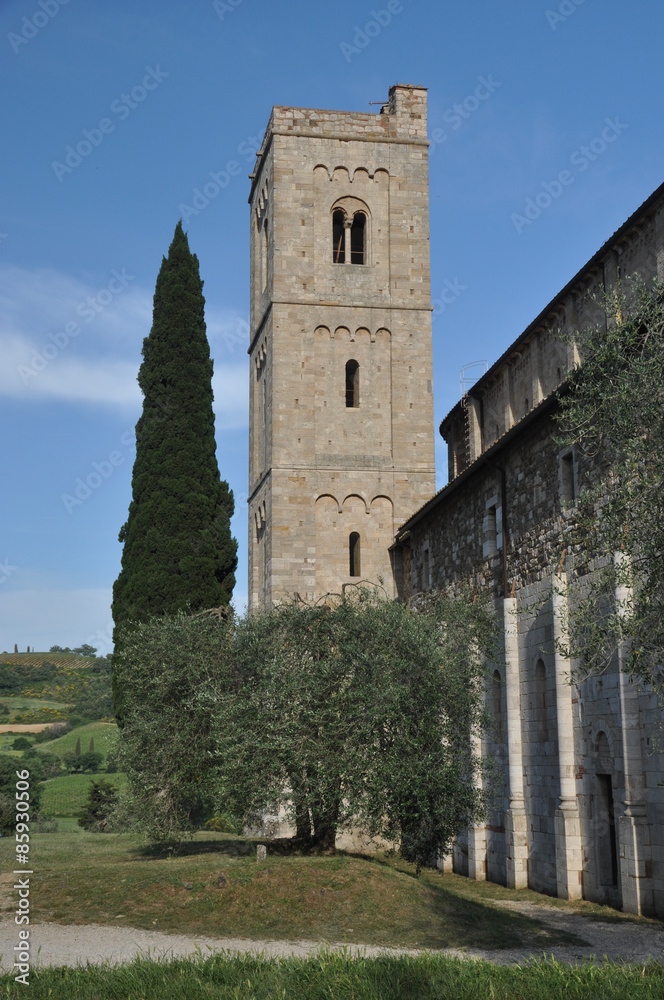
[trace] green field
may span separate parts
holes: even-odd
[[[493,898],[484,898],[484,884],[428,869],[415,878],[414,866],[387,856],[368,857],[341,853],[330,856],[271,853],[261,865],[256,862],[256,841],[219,834],[199,834],[176,854],[153,852],[134,834],[59,833],[35,834],[30,843],[39,880],[31,904],[35,922],[94,923],[218,937],[297,940],[303,939],[414,948],[531,948],[539,955],[559,943],[576,944],[580,939],[543,921],[495,906]],[[11,871],[13,842],[8,837],[0,839],[0,870]],[[491,887],[506,899],[536,900],[537,893]],[[600,907],[566,905],[571,912],[597,912]],[[11,900],[6,900],[5,911],[11,911]],[[613,919],[627,919],[611,911]]]
[[[21,724],[28,723],[51,722],[66,721],[72,705],[63,702],[24,696],[0,697],[0,704],[5,705],[9,710],[9,715],[0,715],[0,724],[5,725],[15,722]]]
[[[36,868],[32,915],[36,922],[121,926],[188,934],[267,940],[308,940],[414,948],[497,949],[516,948],[541,956],[557,944],[580,945],[583,940],[542,921],[495,905],[496,900],[518,900],[542,904],[542,897],[529,890],[515,891],[426,868],[417,878],[413,866],[390,856],[369,857],[340,853],[330,856],[302,855],[271,844],[266,862],[256,862],[256,840],[203,833],[175,854],[154,852],[136,835],[72,833],[71,820],[64,819],[62,833],[34,835],[30,840]],[[439,956],[362,958],[328,954],[306,960],[217,957],[169,963],[141,961],[118,968],[32,969],[29,996],[39,998],[135,998],[139,1000],[210,998],[319,998],[323,1000],[473,1000],[484,997],[511,1000],[615,1000],[664,997],[664,966],[660,963],[634,965],[585,963],[580,967],[567,967],[552,961],[528,961],[516,967]],[[655,922],[620,914],[591,903],[555,901],[559,910],[645,925]],[[0,976],[0,995],[13,998],[28,995],[9,975]],[[0,867],[11,871],[13,845],[9,837],[0,839]],[[15,903],[8,897],[0,908],[6,917],[15,909]]]
[[[82,752],[88,752],[91,737],[94,738],[94,747],[95,751],[102,754],[104,764],[106,764],[108,753],[114,751],[118,737],[118,730],[116,724],[97,722],[78,727],[56,739],[39,744],[36,748],[50,752],[62,757],[65,752],[74,750],[80,737],[80,747]]]
[[[33,652],[29,653],[0,653],[0,667],[4,664],[15,666],[39,666],[46,662],[61,667],[84,667],[91,666],[95,661],[95,657],[84,657],[78,654],[70,653],[46,652]]]
[[[48,817],[75,817],[81,812],[87,798],[88,790],[93,780],[104,778],[119,788],[126,784],[126,779],[124,773],[109,774],[77,774],[65,775],[44,781],[40,807],[40,811]]]
[[[67,703],[20,695],[9,697],[0,697],[0,703],[7,706],[12,714],[22,711],[29,711],[35,709],[43,708],[64,709],[70,707]]]

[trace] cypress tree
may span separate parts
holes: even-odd
[[[113,590],[113,617],[116,628],[128,622],[141,622],[153,615],[170,614],[188,607],[193,611],[229,604],[234,589],[238,542],[231,536],[230,521],[234,508],[233,493],[221,478],[217,464],[211,382],[213,370],[206,333],[202,287],[197,256],[191,253],[181,222],[177,224],[167,258],[163,258],[155,289],[152,328],[144,343],[138,381],[144,395],[143,412],[136,426],[136,452],[132,481],[132,498],[127,519],[118,537],[124,543],[121,570]]]

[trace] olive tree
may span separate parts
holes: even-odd
[[[379,598],[375,592],[362,590],[313,605],[296,601],[236,622],[230,683],[217,716],[217,750],[224,797],[232,812],[249,817],[269,807],[290,810],[299,837],[319,848],[332,849],[338,829],[349,826],[399,842],[402,854],[419,865],[446,851],[453,836],[479,813],[482,801],[474,777],[481,763],[472,753],[472,733],[479,733],[484,720],[482,711],[483,657],[493,642],[492,618],[471,601],[441,598],[430,606],[417,610]]]
[[[225,615],[206,614],[193,616],[181,611],[170,615],[155,616],[142,623],[131,623],[121,630],[121,642],[114,658],[116,675],[125,695],[125,712],[118,753],[120,769],[127,774],[133,813],[137,822],[154,841],[161,843],[177,841],[201,826],[214,811],[218,768],[216,759],[214,706],[221,698],[230,661],[230,626]]]
[[[582,363],[572,372],[560,399],[558,438],[561,444],[575,444],[584,466],[593,472],[582,481],[568,543],[593,557],[599,568],[590,573],[584,560],[577,560],[576,577],[585,584],[579,591],[583,597],[570,610],[568,650],[591,672],[604,669],[620,644],[628,651],[624,666],[655,685],[661,697],[664,692],[661,670],[664,650],[664,285],[656,283],[649,287],[637,278],[610,293],[602,304],[609,321],[575,335]],[[627,599],[617,602],[612,598],[617,585],[627,584]],[[615,550],[621,550],[625,558],[611,559]]]

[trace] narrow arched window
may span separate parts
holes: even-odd
[[[333,263],[345,263],[345,223],[346,217],[343,210],[338,209],[333,212]]]
[[[356,212],[353,218],[350,237],[351,241],[351,264],[365,264],[365,258],[366,215],[362,212]]]
[[[352,532],[349,537],[349,575],[352,577],[360,577],[360,536],[358,532]]]
[[[352,359],[346,363],[346,407],[355,408],[359,407],[359,364],[356,360]]]

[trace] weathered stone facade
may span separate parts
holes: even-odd
[[[449,447],[450,482],[399,529],[393,553],[400,596],[408,601],[433,588],[471,584],[490,594],[505,635],[503,660],[490,666],[487,697],[495,728],[484,740],[483,753],[496,765],[487,821],[457,840],[452,863],[457,871],[517,887],[526,886],[565,898],[586,898],[637,913],[664,915],[664,757],[654,749],[663,718],[654,695],[631,681],[620,668],[620,654],[603,675],[571,685],[572,666],[559,652],[567,601],[576,599],[574,587],[568,585],[568,570],[592,562],[595,554],[570,546],[568,531],[581,478],[602,476],[601,465],[583,465],[583,456],[574,449],[561,449],[554,441],[555,391],[577,358],[558,330],[573,331],[590,322],[610,323],[612,317],[597,313],[588,292],[612,288],[618,279],[638,271],[647,280],[664,277],[664,185],[647,200],[460,401],[440,425]]]
[[[312,600],[361,579],[379,582],[393,595],[389,548],[398,526],[433,493],[434,469],[426,89],[395,85],[380,114],[274,107],[256,163],[251,190],[251,279],[249,537],[249,608],[265,607],[291,593]]]
[[[559,336],[593,322],[611,323],[591,298],[631,273],[664,279],[664,186],[656,191],[566,286],[447,415],[440,428],[449,448],[449,484],[432,497],[434,478],[426,114],[426,90],[396,85],[379,115],[274,107],[256,164],[251,191],[251,345],[249,549],[249,607],[260,609],[291,593],[312,600],[360,579],[381,580],[388,594],[412,601],[431,589],[472,584],[489,594],[504,632],[504,656],[488,670],[487,701],[494,723],[481,748],[494,765],[487,821],[460,836],[448,865],[472,877],[664,916],[664,755],[653,748],[663,718],[655,696],[630,682],[617,659],[603,675],[571,685],[572,665],[559,653],[566,603],[575,597],[567,572],[596,555],[570,546],[568,532],[581,475],[601,476],[601,467],[584,467],[575,449],[559,449],[553,437],[556,394],[578,357],[572,343]]]

